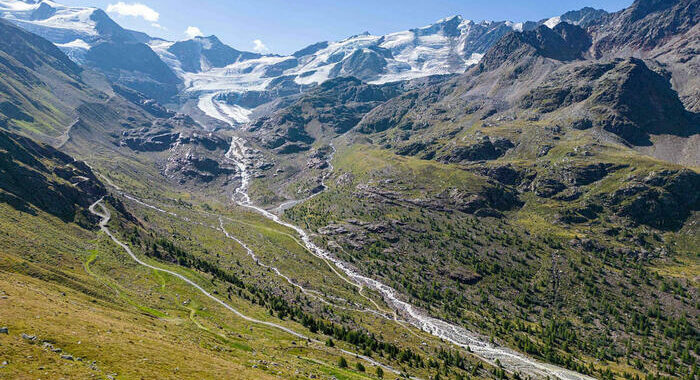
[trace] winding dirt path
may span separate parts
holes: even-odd
[[[263,268],[270,270],[306,295],[314,298],[324,304],[340,309],[355,312],[373,314],[384,318],[391,319],[385,315],[386,311],[379,307],[376,302],[362,293],[362,288],[360,285],[360,296],[370,301],[378,310],[374,310],[363,308],[356,308],[343,306],[330,302],[318,291],[306,288],[281,272],[277,267],[263,263],[249,246],[242,241],[228,232],[224,226],[224,219],[235,222],[240,222],[227,217],[207,212],[201,212],[209,216],[216,216],[219,220],[219,226],[208,225],[202,222],[194,221],[189,218],[150,204],[127,193],[105,176],[99,173],[99,175],[108,185],[112,187],[121,195],[127,199],[141,206],[181,220],[187,223],[195,224],[221,232],[229,239],[234,241],[244,249],[251,258],[255,264]],[[323,260],[336,275],[346,282],[354,286],[358,285],[343,277],[331,263],[326,260]],[[293,236],[283,232],[281,233],[291,238],[300,246],[304,249],[307,248]],[[404,326],[403,321],[399,320],[395,312],[393,320]],[[344,299],[338,299],[342,301],[350,302]],[[414,332],[409,330],[413,335],[417,335]]]
[[[113,242],[119,246],[138,264],[158,272],[166,273],[175,277],[181,280],[195,288],[201,293],[210,299],[231,312],[240,318],[249,322],[274,328],[282,331],[301,339],[318,344],[324,344],[318,340],[312,338],[281,325],[275,323],[260,320],[247,316],[213,295],[191,280],[181,274],[149,264],[139,259],[128,246],[116,238],[112,233],[107,226],[111,218],[111,212],[103,205],[103,197],[89,207],[89,211],[93,214],[101,218],[99,225],[101,231],[105,233]],[[359,358],[371,365],[380,367],[396,374],[400,374],[400,372],[389,366],[379,362],[367,356],[358,354],[347,350],[338,348],[339,352]],[[99,205],[101,211],[96,210]]]

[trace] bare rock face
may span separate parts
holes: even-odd
[[[180,61],[182,69],[187,72],[201,72],[203,66],[220,68],[241,60],[252,59],[258,58],[262,55],[248,52],[239,51],[224,44],[215,36],[209,36],[207,37],[196,37],[189,40],[176,42],[167,49]]]
[[[548,198],[553,196],[557,194],[566,189],[566,185],[560,181],[556,179],[552,178],[540,178],[533,183],[532,189],[536,195],[541,197]]]
[[[399,94],[402,84],[370,85],[352,77],[344,77],[327,81],[307,93],[291,105],[272,114],[261,118],[245,127],[262,147],[273,150],[281,154],[291,154],[309,150],[316,139],[314,135],[320,133],[334,135],[345,133],[359,122],[365,114],[381,103]]]
[[[593,163],[595,164],[571,165],[564,165],[551,168],[536,177],[527,190],[532,191],[540,197],[548,198],[555,197],[560,200],[576,200],[581,194],[581,188],[603,179],[609,174],[626,167],[623,165],[618,165],[610,163]]]
[[[638,0],[627,9],[610,15],[588,29],[595,39],[591,52],[596,59],[606,59],[630,56],[657,61],[672,74],[671,82],[687,109],[693,112],[700,112],[700,41],[698,37],[700,30],[696,27],[700,22],[700,8],[696,0]]]
[[[700,132],[697,115],[687,112],[667,80],[657,73],[649,69],[643,61],[635,59],[630,59],[615,62],[615,67],[602,76],[596,84],[593,95],[590,99],[596,124],[636,145],[649,145],[649,135],[667,134],[686,136]]]
[[[198,129],[195,123],[189,116],[181,114],[167,113],[168,118],[158,118],[147,125],[125,130],[119,140],[119,145],[124,146],[136,151],[149,152],[161,152],[169,149],[181,138],[181,130],[189,131]]]
[[[124,132],[124,137],[121,141],[121,144],[126,146],[133,150],[146,152],[149,151],[159,152],[169,149],[179,137],[179,133],[173,133],[168,129],[159,129],[153,130],[144,128],[137,131],[132,131]]]
[[[449,163],[453,163],[467,161],[471,161],[494,160],[504,155],[507,151],[515,146],[510,140],[503,138],[497,138],[493,139],[487,136],[484,136],[481,141],[473,145],[461,146],[457,146],[451,149],[445,154],[437,158],[438,161]]]
[[[552,29],[546,26],[542,25],[531,31],[515,32],[509,34],[500,40],[488,51],[479,64],[479,70],[484,71],[492,71],[507,62],[515,62],[526,56],[536,55],[561,61],[571,61],[582,58],[583,54],[591,44],[590,36],[581,27],[562,22]]]
[[[597,127],[613,133],[633,145],[650,145],[650,135],[668,134],[686,137],[700,132],[698,124],[698,116],[687,111],[672,88],[667,78],[649,68],[641,59],[629,58],[600,63],[589,63],[565,67],[550,74],[543,83],[521,98],[519,107],[536,110],[542,113],[549,113],[566,107],[579,106],[588,110],[589,117],[574,120],[571,124],[572,128],[582,130]]]
[[[114,85],[113,88],[115,92],[131,102],[139,106],[152,115],[159,118],[171,118],[176,116],[176,113],[169,110],[155,100],[146,97],[142,94],[129,88],[117,85]]]
[[[367,134],[379,133],[394,128],[406,131],[418,130],[426,127],[434,117],[444,113],[444,110],[434,110],[430,107],[453,90],[448,86],[440,86],[439,84],[450,78],[444,77],[433,77],[422,80],[405,83],[406,90],[412,90],[394,97],[368,112],[357,125],[355,129],[358,133]]]
[[[124,125],[127,129],[123,131],[119,139],[119,145],[140,152],[157,154],[163,174],[170,179],[181,184],[190,183],[209,183],[220,179],[225,182],[236,173],[236,167],[224,157],[230,146],[229,141],[214,132],[203,131],[189,116],[169,111],[155,102],[144,98],[139,94],[122,88],[121,92],[129,96],[131,101],[141,106],[157,117],[145,125],[140,126]]]
[[[510,164],[500,165],[491,167],[481,166],[471,169],[475,172],[479,174],[493,179],[504,185],[508,185],[515,186],[519,185],[526,174],[525,172],[516,168]]]
[[[515,210],[524,204],[519,200],[517,192],[513,189],[496,183],[490,183],[476,193],[456,188],[447,189],[439,193],[417,198],[408,198],[400,192],[390,190],[378,185],[359,184],[354,195],[359,198],[368,198],[380,203],[391,205],[411,205],[438,212],[455,211],[482,216],[501,217],[503,211]]]
[[[611,173],[625,167],[624,165],[618,165],[610,163],[594,163],[596,164],[582,165],[565,165],[558,173],[567,185],[572,186],[584,186],[599,181]]]
[[[199,183],[209,183],[216,180],[227,182],[230,177],[237,173],[236,167],[224,157],[229,147],[229,143],[223,138],[213,133],[189,132],[182,132],[173,144],[163,171],[167,177],[180,183],[194,182]]]
[[[561,217],[561,221],[568,223],[582,223],[596,218],[605,209],[610,209],[618,216],[628,218],[633,224],[642,224],[662,230],[678,230],[693,212],[700,210],[700,197],[697,191],[700,186],[700,175],[690,170],[682,170],[666,170],[659,172],[654,172],[643,178],[631,177],[626,184],[610,194],[601,195],[588,199],[582,206],[566,210]],[[555,198],[565,200],[565,193],[573,188],[567,188],[565,192],[561,190]],[[539,192],[538,195],[545,196]]]
[[[627,47],[644,50],[650,50],[662,44],[675,35],[683,34],[697,24],[700,20],[700,15],[697,2],[692,0],[636,0],[630,7],[610,17],[608,21],[595,27],[594,31],[597,36],[594,51],[597,56],[603,56],[613,51],[618,51]]]
[[[80,222],[84,220],[82,212],[93,202],[106,194],[106,189],[87,165],[47,145],[39,144],[28,138],[0,130],[0,189],[4,190],[0,196],[0,200],[9,204],[20,211],[32,212],[31,207],[37,208],[69,222],[76,221]]]
[[[101,31],[102,38],[84,55],[86,64],[102,71],[112,82],[135,89],[151,98],[166,102],[178,93],[177,87],[181,82],[177,76],[159,57],[147,44],[140,42],[131,34],[112,21],[107,14],[100,10],[95,10],[91,17]]]
[[[700,186],[700,174],[690,170],[685,169],[676,171],[667,170],[651,174],[644,178],[636,178],[626,186],[616,191],[604,201],[614,208],[619,215],[628,217],[637,223],[644,224],[661,229],[675,229],[680,228],[693,211],[700,211],[700,195],[697,190]]]
[[[164,173],[170,177],[178,177],[180,182],[184,182],[188,179],[192,179],[198,182],[208,183],[223,175],[230,175],[236,172],[235,167],[231,166],[223,165],[218,161],[206,157],[190,154],[183,157],[175,156],[170,159]]]

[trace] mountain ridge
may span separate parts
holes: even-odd
[[[69,7],[50,1],[27,2],[18,0],[0,1],[0,15],[23,28],[39,35],[54,43],[76,62],[96,68],[108,76],[110,80],[133,87],[153,98],[166,101],[176,94],[179,80],[171,70],[148,46],[137,39],[134,34],[124,29],[115,22],[102,9],[86,7]]]
[[[6,0],[0,6],[0,13],[18,23],[51,39],[77,62],[85,61],[102,71],[113,81],[136,89],[164,103],[180,103],[183,109],[193,110],[193,116],[206,124],[224,125],[245,123],[255,110],[231,101],[249,91],[265,93],[264,97],[275,97],[280,90],[285,93],[300,91],[337,76],[352,76],[375,83],[406,80],[425,76],[459,73],[480,60],[482,54],[502,36],[513,30],[529,30],[545,23],[546,19],[535,22],[485,21],[477,23],[459,16],[448,17],[426,26],[380,36],[359,34],[340,41],[315,43],[288,56],[264,55],[238,50],[222,43],[215,37],[198,37],[188,40],[171,42],[124,30],[99,9],[65,7],[49,1],[27,2]],[[55,30],[44,25],[59,12],[74,18],[74,32],[56,40]],[[585,8],[562,16],[570,23],[588,23],[601,17],[604,11]],[[40,12],[44,21],[30,15]],[[126,56],[133,56],[137,60],[128,60]],[[136,65],[139,60],[148,64]],[[431,42],[422,42],[427,37]]]
[[[76,65],[54,45],[8,22],[0,25],[0,111],[0,273],[0,301],[9,299],[7,329],[0,327],[0,344],[12,350],[0,373],[19,378],[41,366],[42,377],[140,377],[339,378],[398,377],[506,379],[537,377],[663,380],[696,377],[700,331],[697,318],[700,185],[698,115],[692,105],[695,0],[639,0],[628,9],[611,15],[590,9],[522,25],[471,22],[452,16],[432,25],[384,36],[362,33],[342,41],[313,44],[290,56],[257,56],[249,59],[210,36],[177,45],[130,31],[102,32],[112,52],[125,54],[101,65]],[[473,31],[473,49],[485,48],[481,62],[459,70],[398,81],[380,79],[432,38],[441,42],[430,68],[464,67],[460,38]],[[163,87],[150,76],[151,96],[129,81],[148,61],[183,80],[167,107],[151,95]],[[100,234],[95,219],[83,212],[85,204],[103,208]],[[38,3],[37,22],[60,13]],[[127,55],[136,46],[149,48],[152,54]],[[608,44],[614,51],[598,58],[596,48]],[[481,34],[490,27],[501,38]],[[59,151],[25,136],[61,147]],[[639,30],[656,31],[646,40]],[[220,74],[207,83],[202,76]],[[298,78],[305,69],[317,72]]]

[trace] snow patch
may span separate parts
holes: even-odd
[[[520,32],[522,32],[523,31],[524,23],[520,22],[519,23],[515,23],[508,21],[505,24],[515,31]]]
[[[59,48],[66,49],[81,49],[88,50],[92,47],[87,42],[81,39],[76,39],[76,40],[63,44],[56,44]]]
[[[561,24],[561,19],[558,15],[557,17],[553,17],[544,22],[544,25],[551,29],[552,29],[558,25],[560,22]]]

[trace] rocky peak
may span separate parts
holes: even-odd
[[[641,60],[633,58],[616,61],[616,65],[598,80],[593,92],[591,100],[598,115],[598,119],[603,128],[620,136],[629,142],[636,145],[648,145],[648,134],[670,134],[682,136],[687,136],[700,132],[697,122],[697,115],[686,111],[677,94],[671,87],[669,81],[657,72],[653,71]]]
[[[322,41],[324,42],[319,42],[308,46],[293,53],[292,56],[297,57],[295,58],[300,58],[300,57],[312,55],[323,49],[325,49],[329,46],[329,42],[327,41]]]
[[[637,0],[631,7],[614,15],[610,21],[595,28],[594,32],[596,39],[594,52],[597,57],[608,56],[613,52],[621,51],[627,48],[644,51],[653,49],[662,45],[672,37],[689,31],[700,22],[700,11],[697,0]]]
[[[30,17],[31,20],[44,20],[52,16],[56,13],[56,9],[44,2],[42,2],[37,9],[33,11]]]
[[[557,25],[553,30],[561,36],[571,50],[572,57],[580,58],[582,53],[590,47],[591,43],[591,37],[587,34],[585,30],[578,26],[565,22],[564,22]]]
[[[260,54],[236,50],[220,41],[215,35],[204,37],[196,37],[189,40],[176,42],[167,50],[176,56],[181,63],[181,68],[187,72],[200,72],[206,69],[223,67],[242,60],[253,59],[261,57]]]
[[[636,0],[628,10],[629,16],[629,21],[633,22],[641,19],[652,13],[662,11],[671,7],[680,2],[677,0]]]
[[[137,42],[133,35],[124,29],[110,18],[102,9],[96,9],[91,13],[90,19],[95,22],[95,28],[100,35],[102,39],[123,42]]]
[[[0,51],[7,52],[12,52],[13,58],[19,61],[24,65],[33,69],[37,68],[43,65],[48,65],[65,73],[70,76],[76,76],[83,70],[73,62],[53,44],[34,34],[21,30],[7,21],[0,19]]]
[[[662,135],[689,136],[700,132],[697,126],[697,115],[685,110],[677,94],[671,87],[667,78],[649,68],[644,61],[634,58],[628,58],[604,62],[586,63],[573,66],[565,66],[549,75],[542,83],[523,97],[520,104],[527,109],[534,109],[544,113],[554,112],[573,105],[579,105],[589,110],[589,119],[579,120],[571,126],[577,129],[585,129],[596,126],[619,136],[627,142],[634,145],[650,145],[650,135]]]
[[[580,27],[566,23],[560,23],[552,29],[542,24],[532,31],[512,32],[504,37],[489,50],[483,58],[480,64],[481,71],[490,71],[509,61],[520,61],[525,55],[535,55],[562,61],[570,61],[582,58],[582,54],[590,45],[590,38],[584,30]]]
[[[570,11],[563,14],[560,18],[561,21],[580,26],[586,28],[594,24],[598,23],[610,14],[604,10],[600,9],[596,9],[591,7],[585,7],[579,10]]]
[[[460,27],[464,21],[462,17],[458,15],[453,16],[445,18],[438,21],[436,23],[426,27],[415,29],[412,31],[417,35],[422,35],[441,34],[448,37],[457,37],[461,35]]]

